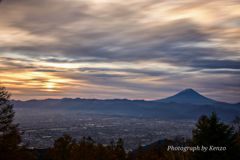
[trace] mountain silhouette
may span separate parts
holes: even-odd
[[[93,114],[108,116],[125,116],[143,118],[155,118],[175,120],[190,119],[196,120],[203,114],[208,115],[212,113],[213,109],[220,116],[222,121],[230,122],[236,115],[240,115],[240,102],[235,104],[231,104],[223,102],[218,102],[203,96],[191,89],[187,89],[171,97],[164,99],[156,101],[135,100],[121,99],[109,99],[103,100],[99,99],[71,98],[56,99],[34,100],[23,101],[17,100],[10,100],[14,105],[14,109],[19,113],[27,116],[29,114],[36,113],[61,114],[65,113],[76,114]]]
[[[218,101],[213,100],[206,97],[200,94],[192,89],[187,89],[185,90],[184,90],[180,92],[175,95],[164,99],[156,100],[154,101],[158,102],[162,102],[167,103],[171,102],[180,103],[188,103],[200,105],[211,104],[217,103]]]

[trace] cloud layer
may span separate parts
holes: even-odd
[[[0,47],[0,74],[2,81],[11,91],[14,99],[23,99],[55,97],[118,98],[143,99],[157,99],[169,96],[186,88],[192,88],[216,100],[231,102],[240,102],[240,88],[240,1],[231,1],[219,0],[209,1],[185,0],[181,1],[131,0],[127,1],[93,0],[84,1],[80,0],[69,1],[65,0],[43,0],[39,1],[25,0],[7,0],[0,3],[0,36],[1,40]]]

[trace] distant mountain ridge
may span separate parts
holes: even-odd
[[[14,104],[14,109],[22,112],[29,110],[33,112],[43,112],[50,113],[52,112],[62,114],[60,113],[89,114],[96,114],[114,116],[125,116],[151,118],[170,119],[174,120],[181,119],[197,119],[203,114],[207,115],[211,114],[213,110],[220,116],[222,120],[230,122],[235,116],[240,115],[240,103],[232,104],[222,102],[218,102],[205,97],[201,95],[195,91],[191,89],[187,89],[171,97],[162,100],[152,101],[139,100],[117,99],[108,99],[104,100],[98,99],[86,99],[76,98],[74,99],[70,98],[56,99],[34,100],[23,101],[15,100],[10,101]]]
[[[155,100],[155,102],[159,102],[168,103],[172,102],[179,103],[187,103],[201,105],[211,104],[218,103],[218,101],[213,100],[202,95],[190,88],[191,89],[187,89],[180,92],[173,96],[163,99]]]

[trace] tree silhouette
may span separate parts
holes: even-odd
[[[236,116],[234,120],[232,121],[233,125],[234,123],[235,131],[239,131],[240,129],[240,117],[238,116]]]
[[[192,153],[191,154],[191,158],[195,160],[210,159],[219,159],[217,160],[225,159],[223,160],[232,159],[240,159],[240,149],[238,145],[236,143],[236,136],[237,136],[234,132],[234,127],[231,126],[218,121],[220,120],[215,112],[212,112],[212,115],[209,116],[203,115],[200,117],[196,125],[197,128],[192,130],[193,136],[193,141],[191,142],[191,146],[199,146],[202,150],[202,146],[207,147],[209,148],[206,152],[200,151],[196,151]],[[218,148],[213,149],[213,147],[226,147],[226,150],[223,148],[216,149]]]
[[[63,137],[59,137],[56,141],[55,139],[54,145],[53,147],[49,147],[45,155],[45,159],[48,160],[66,160],[71,159],[72,154],[72,150],[74,146],[75,144],[76,146],[76,139],[72,139],[72,137],[70,135],[66,134],[64,134]]]
[[[22,138],[20,137],[25,133],[19,131],[19,124],[13,124],[14,118],[15,113],[13,109],[13,104],[10,103],[10,101],[11,93],[7,91],[5,87],[4,87],[0,84],[0,135],[0,159],[7,160],[20,160],[24,159],[26,160],[31,158],[32,154],[25,149],[27,148],[29,144],[24,145],[21,147],[19,147],[20,143],[22,142]]]
[[[78,141],[80,142],[75,146],[74,145],[73,152],[73,158],[71,159],[76,160],[92,160],[96,159],[94,158],[95,144],[94,146],[95,142],[92,138],[93,137],[88,136],[87,138],[85,137],[82,138],[82,141]]]
[[[236,140],[238,145],[240,145],[240,117],[238,116],[236,116],[234,120],[231,122],[234,124],[236,135],[237,133],[237,140]]]

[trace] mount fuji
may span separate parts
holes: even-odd
[[[155,102],[159,102],[168,103],[172,102],[179,103],[187,103],[199,105],[213,104],[219,102],[214,100],[213,100],[202,95],[192,89],[188,89],[184,90],[178,93],[177,94],[167,98],[163,99],[155,100]]]

